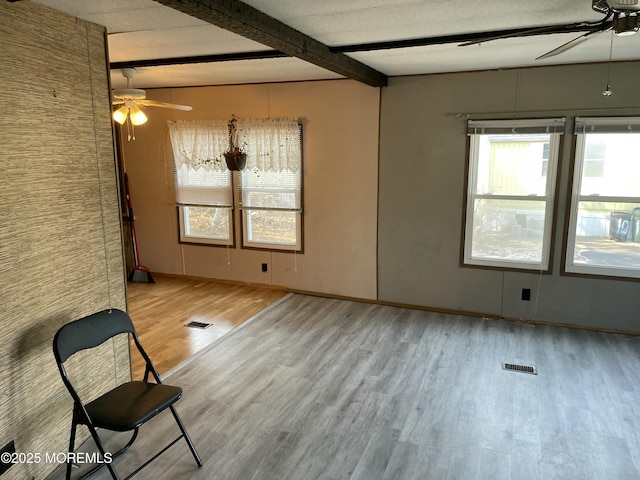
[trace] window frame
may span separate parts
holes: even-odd
[[[502,120],[469,120],[467,140],[467,157],[465,177],[465,185],[460,265],[464,267],[530,272],[551,273],[553,262],[553,248],[556,230],[557,202],[559,184],[558,180],[560,168],[560,152],[562,152],[565,117],[557,118]],[[480,160],[480,135],[538,134],[549,133],[548,159],[544,154],[544,146],[541,161],[546,162],[546,172],[545,195],[513,195],[477,194],[478,172]],[[476,200],[508,200],[529,202],[544,202],[545,217],[543,227],[541,260],[539,262],[473,257],[473,240]]]
[[[304,148],[303,128],[302,124],[298,123],[298,127],[300,147],[300,168],[299,172],[300,184],[299,190],[292,190],[292,193],[299,193],[300,199],[300,209],[274,209],[262,207],[257,207],[247,206],[243,204],[243,192],[249,192],[252,190],[260,191],[258,189],[242,185],[242,179],[243,171],[238,172],[238,193],[240,220],[241,237],[240,248],[250,250],[275,251],[285,253],[304,254],[304,167],[305,163]],[[259,212],[257,211],[292,212],[296,214],[296,240],[295,244],[285,244],[251,241],[248,236],[251,229],[248,224],[250,212]],[[285,186],[276,190],[287,190]],[[247,166],[245,170],[251,167]]]
[[[207,205],[184,205],[176,204],[178,225],[178,244],[202,245],[213,246],[235,247],[234,211],[234,207],[222,207]],[[228,211],[230,236],[228,239],[218,239],[209,237],[187,234],[187,230],[184,222],[185,208],[210,208]]]
[[[618,203],[637,204],[640,208],[640,194],[635,196],[596,195],[581,195],[583,175],[585,164],[589,159],[585,159],[586,149],[586,136],[590,133],[617,133],[624,134],[631,133],[640,134],[640,117],[575,117],[572,154],[573,160],[568,193],[565,235],[563,249],[563,258],[561,274],[569,276],[578,276],[592,278],[605,278],[625,281],[640,281],[640,268],[624,268],[609,266],[574,264],[575,252],[580,204],[585,202],[608,203]]]
[[[247,236],[250,228],[247,224],[247,217],[251,212],[266,211],[275,211],[271,210],[253,208],[251,209],[241,210],[242,244],[241,249],[279,251],[289,253],[304,253],[303,244],[304,233],[303,220],[304,217],[302,212],[290,211],[291,213],[295,213],[297,217],[296,226],[296,238],[297,240],[295,245],[250,241]]]
[[[229,188],[231,204],[221,204],[201,198],[197,202],[180,201],[178,163],[181,167],[193,168],[205,163],[211,166],[219,167],[225,163],[221,156],[227,150],[232,138],[231,122],[225,122],[225,147],[216,149],[222,151],[218,154],[194,140],[192,148],[187,147],[182,136],[194,135],[194,139],[203,133],[180,133],[180,128],[193,128],[213,126],[221,120],[201,121],[168,121],[170,133],[169,137],[174,155],[173,167],[176,190],[176,216],[178,236],[178,243],[211,246],[236,247],[236,229],[239,228],[241,241],[240,248],[247,249],[288,252],[293,253],[304,253],[304,153],[303,128],[297,119],[237,119],[231,121],[246,122],[260,128],[260,122],[274,122],[274,126],[281,122],[289,122],[289,129],[292,121],[297,125],[299,142],[300,162],[296,177],[299,181],[299,186],[276,188],[271,189],[280,193],[294,193],[297,197],[296,208],[274,208],[243,205],[243,191],[265,192],[264,188],[244,187],[241,180],[244,171],[251,167],[247,165],[243,170],[235,173],[230,172]],[[295,243],[275,243],[249,240],[250,227],[249,216],[253,211],[295,212]],[[229,209],[229,238],[221,239],[188,234],[185,220],[187,208],[198,208]],[[272,155],[284,146],[276,144],[275,150],[271,147],[272,158],[283,159],[281,155]],[[195,158],[197,149],[205,154],[207,159],[203,162]],[[221,188],[214,185],[200,185],[203,190],[207,189],[213,191]],[[185,188],[182,196],[191,200],[189,188]],[[176,150],[182,156],[181,163],[176,159]],[[241,140],[237,145],[243,149],[247,144]],[[193,192],[198,189],[198,185],[194,184]],[[213,144],[219,142],[214,138]],[[273,165],[278,165],[277,159]],[[271,137],[276,139],[282,137]]]
[[[235,247],[236,243],[235,213],[235,184],[232,173],[227,168],[222,155],[228,145],[229,131],[228,122],[219,120],[197,121],[169,121],[167,124],[169,128],[169,139],[173,155],[173,166],[178,244],[185,244],[219,247]],[[184,210],[189,208],[206,208],[228,210],[228,238],[216,238],[188,234]],[[207,159],[202,162],[203,168],[213,168],[228,176],[228,186],[200,184],[180,184],[179,177],[178,156],[181,156],[180,168],[187,164],[187,169],[191,169],[194,162],[201,162],[194,157],[205,153]],[[207,129],[225,131],[224,142],[220,143],[221,135],[211,144],[211,148],[206,148],[201,152],[197,151],[195,138],[203,133],[195,133]],[[213,192],[213,197],[228,197],[227,203],[222,203],[211,200],[205,204],[202,194],[194,194],[199,188]],[[195,140],[190,150],[184,146],[182,135],[193,135]],[[184,152],[180,150],[180,145],[184,147]],[[213,145],[217,146],[212,151]]]

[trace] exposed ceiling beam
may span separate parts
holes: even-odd
[[[246,60],[267,59],[287,57],[290,56],[275,50],[269,50],[267,51],[247,52],[194,56],[150,59],[115,62],[110,63],[110,69],[135,68],[189,64],[206,63]]]
[[[288,55],[293,56],[344,76],[375,87],[386,86],[389,78],[384,74],[342,53],[332,51],[328,46],[266,14],[238,0],[155,0],[160,3],[194,17],[265,45]]]

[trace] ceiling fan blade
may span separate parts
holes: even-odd
[[[602,29],[590,31],[550,51],[536,58],[535,60],[538,60],[551,57],[562,53],[582,43],[587,40],[593,35],[607,30],[610,28],[605,28],[607,29]]]
[[[583,26],[585,24],[571,24],[573,25],[559,26],[553,26],[539,27],[508,32],[496,32],[496,35],[480,36],[476,39],[459,44],[458,46],[467,46],[479,44],[495,40],[528,36],[532,36],[544,34],[563,33],[566,28],[578,28]]]
[[[191,111],[193,107],[189,106],[155,101],[147,99],[139,100],[135,103],[146,106],[166,108],[184,111]]]
[[[460,44],[458,46],[466,46],[479,44],[490,41],[502,39],[555,34],[577,32],[586,31],[590,34],[596,31],[604,31],[612,26],[611,18],[613,14],[610,10],[601,20],[594,22],[580,22],[562,25],[552,25],[529,28],[521,28],[510,30],[476,33],[478,37]]]

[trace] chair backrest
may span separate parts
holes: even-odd
[[[109,339],[121,333],[132,333],[135,337],[135,330],[132,322],[127,313],[117,309],[108,309],[88,316],[65,325],[56,333],[53,343],[54,354],[58,363],[61,364],[74,354],[82,350],[97,347]]]

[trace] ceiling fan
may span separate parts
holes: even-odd
[[[520,37],[544,34],[565,33],[569,31],[586,30],[584,34],[536,58],[538,60],[558,55],[582,43],[597,34],[610,30],[620,36],[631,35],[637,33],[640,27],[640,0],[592,0],[592,10],[605,15],[599,22],[583,22],[566,25],[540,27],[502,34],[461,43],[460,46],[465,46],[482,43],[492,40]]]
[[[115,106],[122,105],[114,111],[112,116],[115,121],[122,125],[128,120],[134,126],[142,125],[149,119],[140,107],[159,107],[185,111],[191,111],[193,107],[189,106],[167,103],[147,99],[145,90],[132,88],[131,81],[136,72],[136,68],[122,68],[122,74],[127,80],[127,89],[114,89],[112,104]]]

